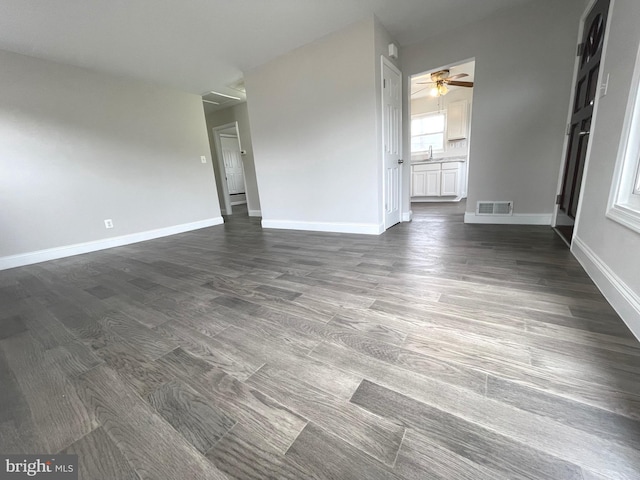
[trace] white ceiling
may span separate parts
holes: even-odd
[[[407,45],[485,17],[500,9],[525,3],[532,0],[44,0],[0,0],[0,49],[147,81],[198,94],[211,90],[238,96],[238,91],[227,87],[242,78],[242,73],[289,51],[374,13],[400,45]]]

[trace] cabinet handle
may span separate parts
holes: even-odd
[[[402,159],[398,159],[398,164],[403,164],[404,162],[404,160]]]

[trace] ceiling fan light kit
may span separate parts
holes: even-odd
[[[435,87],[430,92],[431,96],[436,97],[442,96],[446,95],[449,91],[448,87],[445,84],[442,80],[441,80],[437,82]]]
[[[469,75],[465,73],[461,73],[450,77],[450,71],[445,69],[430,74],[431,82],[418,82],[418,84],[429,84],[433,85],[430,91],[430,96],[435,97],[444,96],[450,91],[448,87],[452,86],[473,88],[474,82],[464,81],[458,81],[457,79],[463,78]]]

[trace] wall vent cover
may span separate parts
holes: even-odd
[[[218,105],[223,105],[227,103],[233,102],[233,99],[226,96],[220,95],[214,92],[208,92],[210,93],[202,94],[202,98],[205,102],[209,102]]]
[[[477,201],[476,215],[495,215],[506,216],[513,215],[513,201]]]

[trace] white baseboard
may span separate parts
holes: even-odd
[[[552,214],[516,214],[507,216],[487,215],[477,215],[473,212],[466,212],[464,216],[464,223],[475,224],[491,224],[514,225],[551,225],[552,219]]]
[[[380,224],[336,223],[322,222],[306,222],[282,220],[268,220],[262,219],[262,228],[298,230],[343,233],[365,234],[372,235],[378,235],[384,232],[384,226]]]
[[[0,257],[0,270],[3,270],[71,256],[130,244],[190,231],[217,225],[224,223],[222,217],[216,217],[205,220],[147,231],[94,241],[81,243],[9,256]]]
[[[640,341],[640,296],[635,292],[606,265],[601,258],[596,255],[580,238],[573,236],[571,251],[605,297],[635,336]]]
[[[261,210],[248,210],[248,216],[253,217],[261,217],[262,215]]]
[[[467,197],[461,196],[457,197],[411,197],[410,200],[411,203],[438,203],[451,202],[451,203],[460,202]]]
[[[403,212],[402,215],[402,222],[410,222],[412,219],[413,213],[410,209],[408,212]]]

